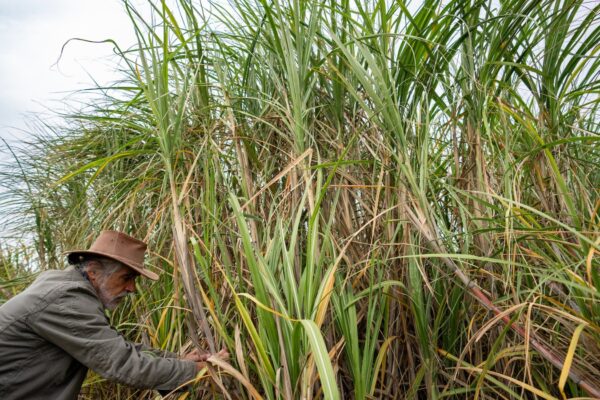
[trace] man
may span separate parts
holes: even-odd
[[[68,252],[68,261],[74,266],[62,271],[56,270],[43,272],[26,290],[12,298],[0,307],[0,400],[21,399],[76,399],[89,367],[105,378],[136,387],[170,391],[183,386],[194,379],[198,371],[202,369],[209,355],[194,351],[179,359],[175,354],[152,349],[140,344],[128,342],[110,326],[103,310],[114,309],[126,295],[135,291],[135,279],[140,275],[156,281],[159,275],[144,268],[145,243],[117,231],[103,231],[89,250]],[[228,353],[223,350],[217,356],[228,358]]]

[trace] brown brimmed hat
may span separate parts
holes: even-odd
[[[74,264],[84,260],[86,256],[100,256],[115,260],[124,264],[138,272],[142,275],[153,280],[158,280],[157,274],[144,268],[144,258],[147,244],[126,234],[116,231],[102,231],[88,250],[75,250],[67,252],[68,262]]]

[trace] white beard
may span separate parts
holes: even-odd
[[[105,308],[111,311],[115,309],[118,304],[122,301],[122,299],[128,295],[128,291],[124,291],[114,296],[109,295],[106,289],[106,278],[102,277],[98,285],[97,292],[98,296],[102,303]]]

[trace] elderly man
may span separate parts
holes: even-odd
[[[136,387],[170,391],[179,388],[194,379],[197,372],[204,367],[208,355],[194,351],[181,358],[176,355],[129,342],[110,326],[104,313],[105,309],[114,309],[126,295],[135,291],[135,279],[139,274],[156,281],[159,276],[143,267],[146,244],[120,232],[103,231],[89,250],[69,252],[68,259],[73,268],[42,272],[32,285],[0,307],[0,400],[19,399],[76,399],[89,368],[108,379]],[[225,358],[229,355],[222,350],[218,355]]]

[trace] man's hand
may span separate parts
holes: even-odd
[[[184,360],[192,361],[196,362],[205,361],[210,357],[210,353],[206,352],[201,352],[197,349],[195,349],[181,357]]]
[[[201,352],[197,349],[194,350],[184,355],[182,359],[191,361],[196,362],[197,371],[199,371],[206,366],[206,361],[209,357],[214,356],[226,361],[229,359],[229,352],[225,349],[220,350],[218,353],[214,354],[207,352]]]

